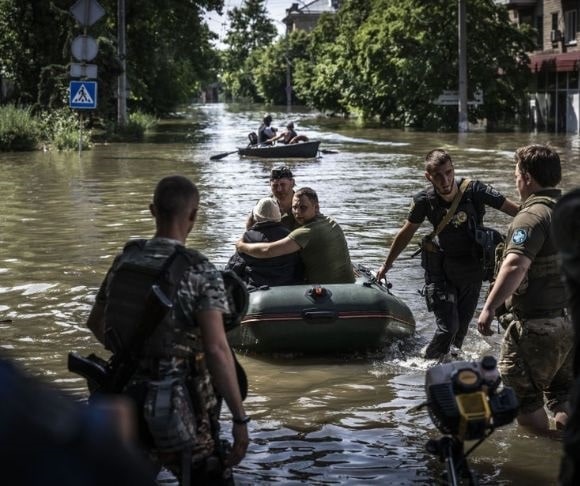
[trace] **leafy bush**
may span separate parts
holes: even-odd
[[[127,136],[133,136],[139,140],[143,139],[145,133],[155,126],[159,121],[152,115],[139,111],[129,114],[128,121],[125,127],[123,127],[122,132]]]
[[[54,110],[42,114],[41,123],[43,138],[50,146],[60,151],[75,150],[79,148],[79,135],[81,137],[81,148],[84,150],[90,148],[90,143],[91,131],[87,129],[85,125],[79,134],[79,120],[78,115],[66,107],[59,110]]]
[[[34,150],[37,146],[39,141],[40,133],[37,120],[33,116],[29,107],[18,107],[14,105],[7,105],[5,106],[0,106],[0,151],[19,151]]]
[[[114,130],[113,139],[117,140],[132,141],[140,141],[144,139],[145,133],[156,125],[159,121],[154,116],[140,111],[136,111],[129,114],[127,122],[125,126],[115,126],[112,131]]]

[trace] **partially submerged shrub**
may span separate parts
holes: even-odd
[[[128,117],[127,124],[123,127],[117,127],[117,133],[121,138],[125,139],[138,141],[143,139],[146,132],[155,126],[159,121],[152,115],[137,110],[136,112],[130,113]]]
[[[91,131],[86,128],[86,123],[83,123],[82,130],[79,131],[79,123],[82,123],[78,114],[67,108],[51,111],[42,115],[42,125],[43,137],[50,146],[62,151],[79,149],[79,136],[81,143],[81,148],[84,150],[90,148],[90,143]]]
[[[18,107],[14,105],[7,105],[5,106],[0,106],[0,151],[19,151],[34,150],[38,145],[40,137],[40,132],[37,119],[33,116],[29,107]]]

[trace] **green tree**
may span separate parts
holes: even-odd
[[[221,12],[224,0],[157,0],[153,2],[133,2],[126,0],[127,75],[130,92],[129,107],[156,114],[165,114],[196,96],[202,82],[207,79],[217,62],[217,53],[210,43],[214,38],[203,18],[205,10],[217,10]],[[11,100],[23,104],[37,103],[40,108],[55,108],[67,105],[66,92],[69,80],[69,63],[73,61],[70,50],[71,39],[84,32],[68,11],[75,0],[0,0],[0,77],[10,82],[14,87]],[[117,35],[117,0],[99,0],[107,15],[88,29],[88,34],[96,38],[99,44],[99,53],[93,62],[98,65],[99,103],[97,114],[106,118],[115,118],[116,104],[116,80],[121,68],[116,55]]]
[[[356,114],[363,119],[379,119],[383,124],[397,126],[410,125],[428,129],[456,127],[457,108],[433,105],[432,101],[444,90],[456,90],[458,73],[457,52],[457,3],[444,0],[425,1],[421,0],[346,0],[333,22],[321,22],[313,32],[316,41],[310,44],[309,54],[312,64],[301,68],[296,84],[300,95],[318,109],[337,110]],[[533,32],[525,27],[519,28],[511,23],[504,8],[486,0],[470,0],[467,5],[468,59],[468,84],[471,96],[479,89],[484,93],[485,106],[470,109],[471,120],[484,117],[491,124],[520,109],[529,77],[526,52],[533,48]]]
[[[42,69],[51,65],[65,66],[69,54],[64,52],[70,43],[74,20],[67,11],[70,2],[63,0],[50,2],[38,0],[0,0],[0,78],[11,85],[11,101],[29,105],[36,103],[38,95],[38,85]]]
[[[245,0],[241,7],[236,7],[227,13],[231,24],[224,41],[226,48],[222,56],[222,74],[221,78],[227,94],[235,98],[245,98],[256,100],[258,96],[252,77],[252,72],[257,66],[260,58],[259,53],[264,50],[269,50],[277,31],[273,21],[268,17],[265,5],[265,0]]]
[[[298,61],[306,59],[306,53],[309,41],[309,37],[306,31],[298,30],[285,37],[278,40],[267,50],[258,51],[258,55],[252,73],[252,81],[260,98],[270,104],[285,104],[287,100],[286,95],[287,71],[290,67],[291,84],[294,67]],[[292,96],[292,104],[303,104],[293,91]]]
[[[221,9],[224,0],[157,0],[153,2],[126,2],[127,58],[127,70],[130,93],[129,104],[138,106],[141,110],[159,115],[167,114],[183,103],[191,101],[197,94],[202,85],[208,78],[211,68],[217,61],[217,54],[210,42],[217,37],[209,29],[203,18],[204,10]]]

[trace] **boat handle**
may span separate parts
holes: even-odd
[[[338,316],[335,311],[313,310],[304,310],[303,313],[303,317],[305,320],[330,321],[336,320]]]

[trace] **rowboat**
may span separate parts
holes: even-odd
[[[415,329],[415,320],[408,306],[393,294],[388,287],[378,282],[368,269],[360,265],[355,268],[356,282],[349,284],[302,285],[263,287],[250,291],[248,311],[240,326],[227,333],[230,344],[238,350],[259,353],[293,353],[314,355],[320,354],[361,352],[380,349],[394,340],[411,336]]]
[[[238,148],[238,153],[242,156],[266,158],[313,158],[317,156],[320,141],[310,141],[306,142],[301,142],[293,144],[279,144],[268,146],[251,145],[243,148]]]

